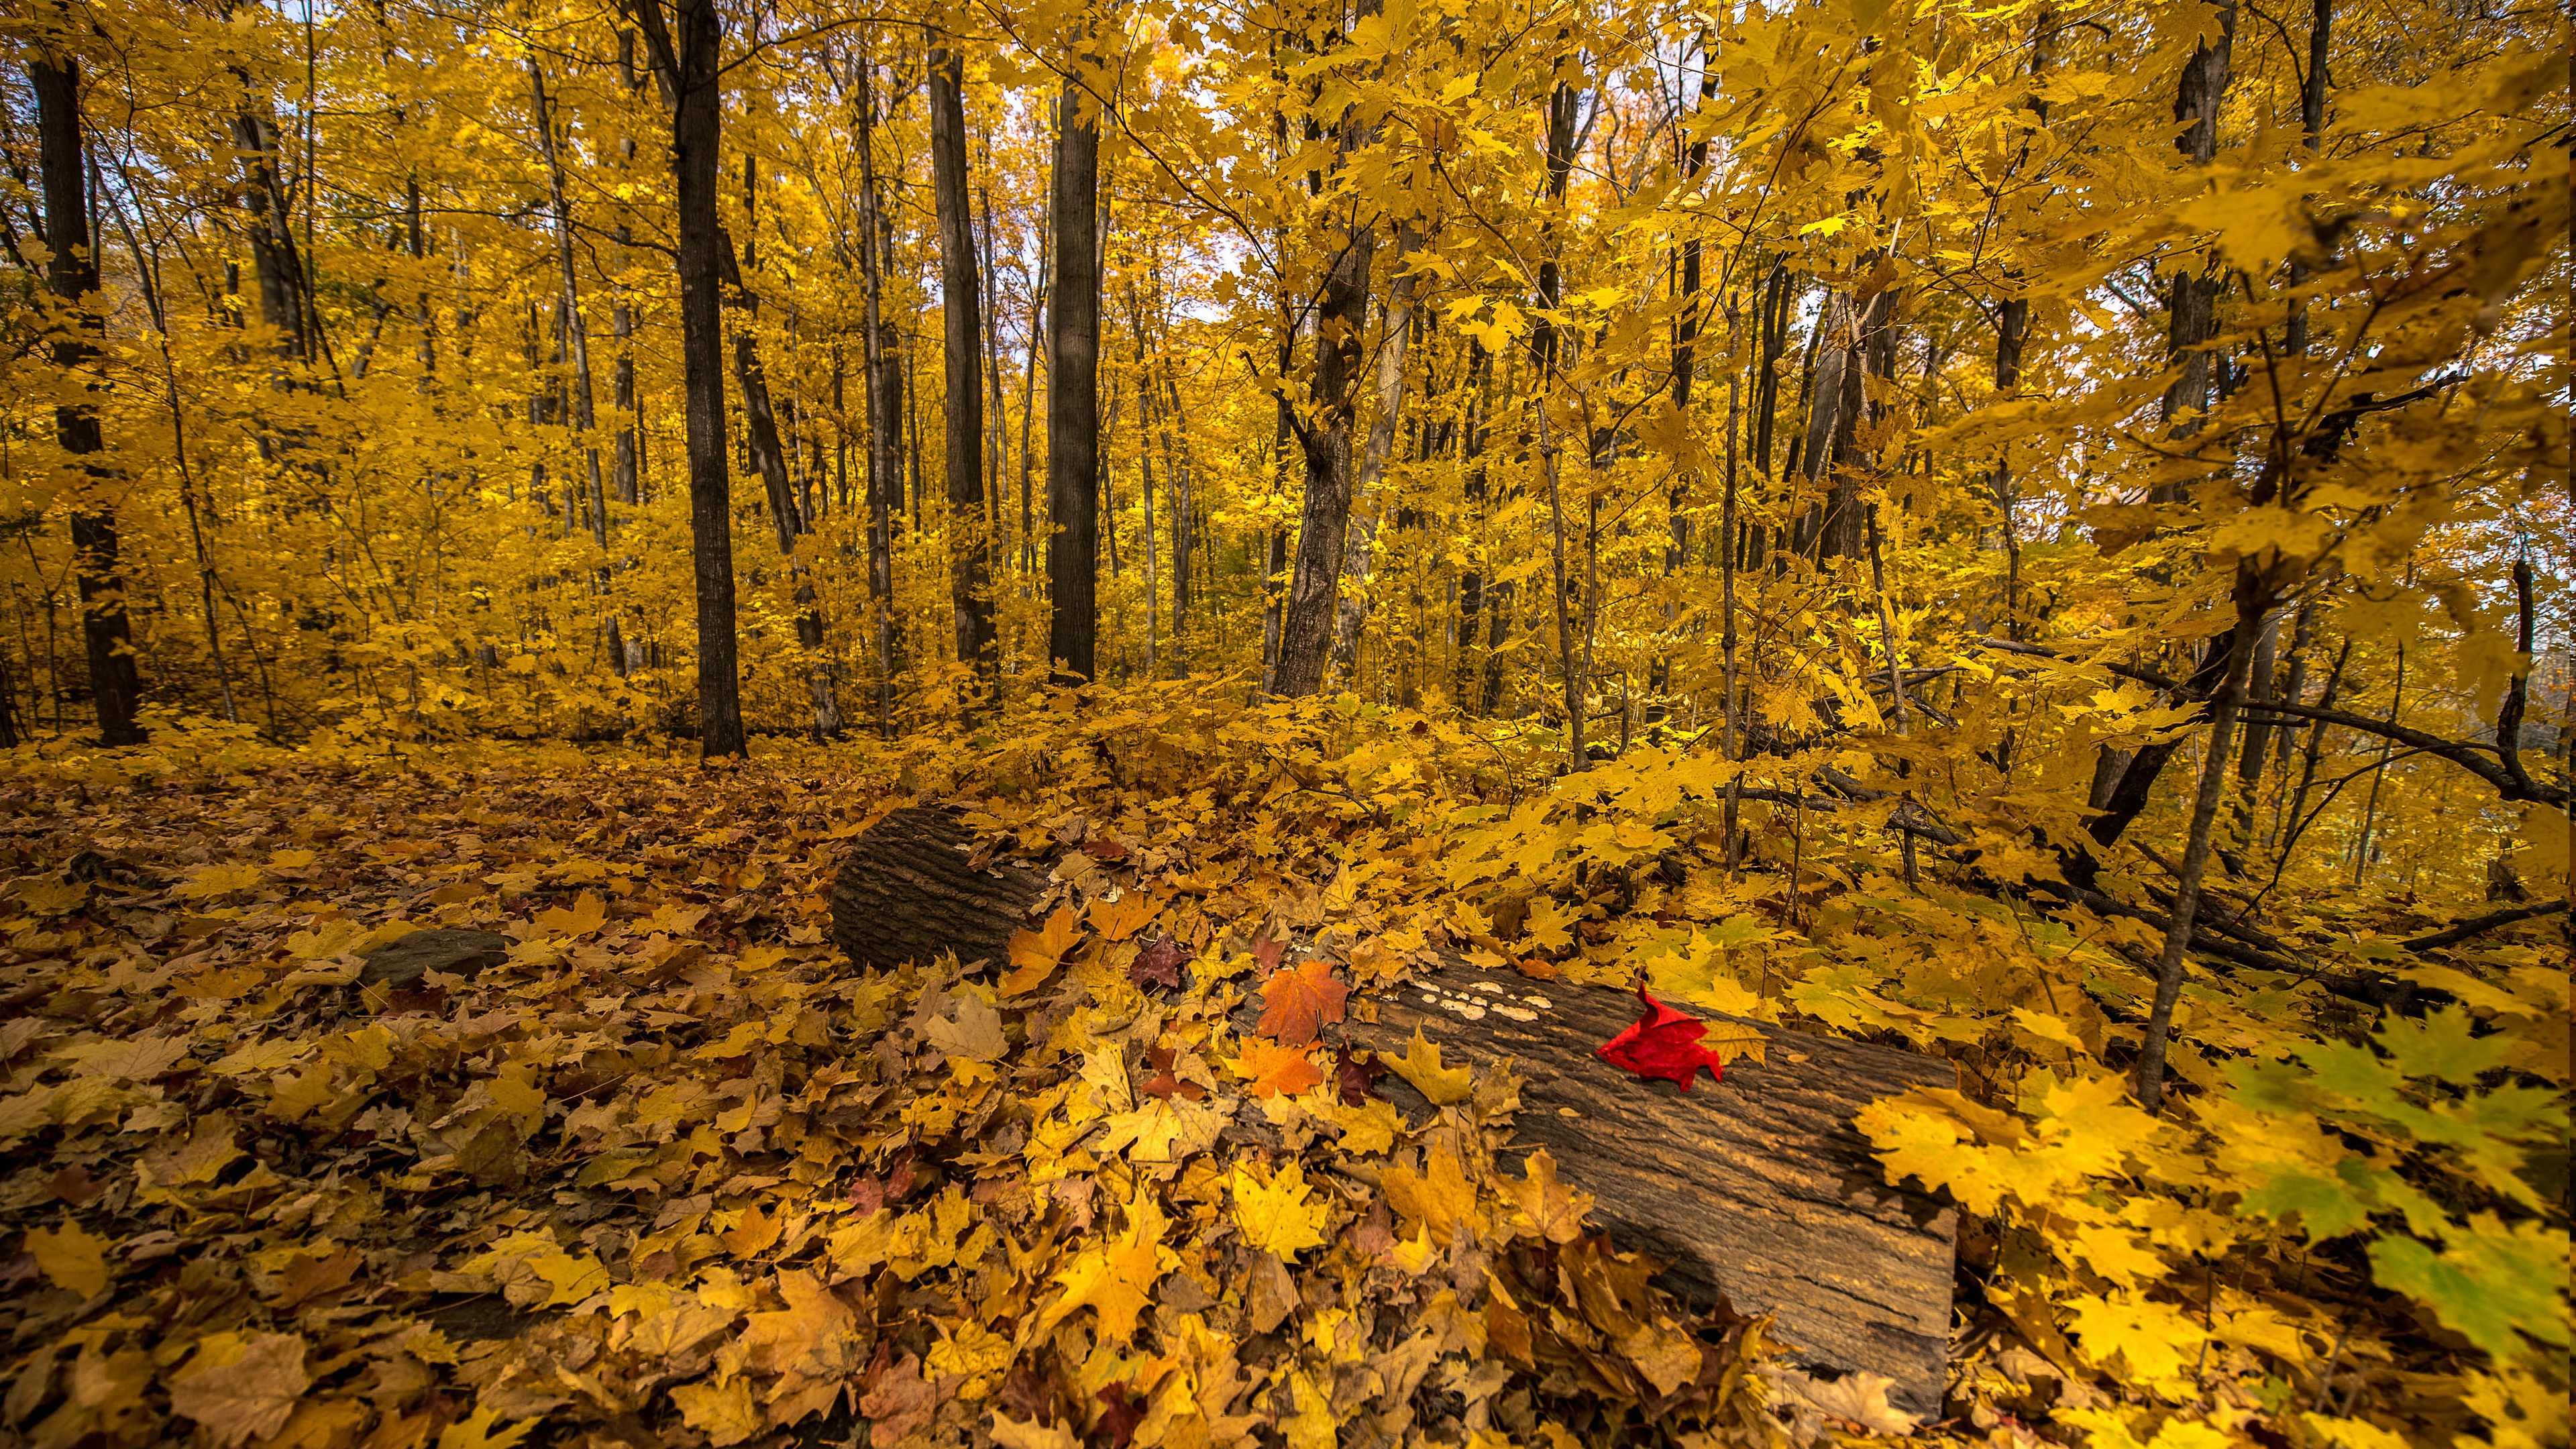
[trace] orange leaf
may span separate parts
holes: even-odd
[[[1349,988],[1331,977],[1331,963],[1317,957],[1272,972],[1263,985],[1263,1012],[1257,1028],[1260,1034],[1289,1046],[1303,1046],[1316,1040],[1322,1024],[1342,1022]]]
[[[1010,962],[1013,968],[998,984],[999,994],[1007,999],[1036,989],[1056,968],[1080,937],[1079,915],[1071,906],[1057,909],[1039,931],[1016,931],[1009,945]]]
[[[1150,922],[1156,912],[1156,904],[1139,892],[1130,890],[1114,903],[1095,900],[1088,913],[1091,927],[1109,942],[1128,940]]]
[[[1257,1097],[1301,1093],[1322,1084],[1325,1075],[1302,1049],[1282,1046],[1256,1038],[1245,1039],[1242,1053],[1233,1068],[1251,1081],[1250,1091]]]

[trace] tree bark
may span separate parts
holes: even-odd
[[[87,395],[98,391],[95,381],[83,380],[82,398],[56,406],[56,437],[65,453],[80,461],[81,475],[69,517],[91,690],[103,746],[143,744],[147,735],[137,722],[140,688],[120,560],[117,512],[106,491],[113,475],[90,460],[105,447],[100,417]],[[98,353],[105,327],[94,307],[99,275],[89,233],[89,206],[76,57],[39,55],[28,64],[38,107],[40,179],[43,193],[48,285],[65,316],[52,344],[51,362],[64,377],[85,377]]]
[[[1273,693],[1291,697],[1313,694],[1322,686],[1331,647],[1353,493],[1352,436],[1375,240],[1373,226],[1354,199],[1319,300],[1318,356],[1311,396],[1316,415],[1312,425],[1289,416],[1306,468],[1295,569],[1282,617]],[[1344,156],[1365,142],[1357,120],[1346,123],[1341,149]]]
[[[867,430],[867,484],[869,593],[876,655],[878,728],[888,738],[895,733],[892,701],[894,669],[891,570],[891,532],[895,493],[901,488],[901,462],[898,435],[902,385],[893,365],[892,325],[885,319],[884,276],[891,243],[873,158],[873,61],[863,50],[854,68],[853,98],[861,173],[859,248],[864,291],[863,388]]]
[[[945,382],[945,478],[949,513],[947,532],[956,658],[973,670],[983,690],[990,691],[996,666],[985,501],[981,290],[969,198],[962,98],[962,61],[956,51],[934,32],[928,58],[931,164],[942,267]]]
[[[1385,328],[1376,363],[1375,386],[1376,415],[1372,420],[1356,482],[1356,494],[1371,498],[1381,488],[1401,415],[1417,285],[1414,275],[1397,275],[1386,303]],[[1329,678],[1357,687],[1355,668],[1360,638],[1370,609],[1368,588],[1373,566],[1372,555],[1375,537],[1385,508],[1382,502],[1356,511],[1350,519],[1344,567],[1347,584],[1336,617]],[[1399,273],[1417,242],[1412,224],[1400,222],[1397,231]]]
[[[1069,77],[1061,92],[1053,184],[1054,288],[1047,319],[1049,350],[1048,473],[1051,524],[1047,558],[1051,611],[1049,645],[1052,671],[1060,684],[1088,683],[1096,677],[1099,423],[1098,365],[1101,264],[1097,170],[1099,134],[1096,106]]]
[[[676,27],[665,21],[660,0],[635,0],[671,109],[692,547],[696,610],[699,732],[702,758],[737,757],[747,754],[739,691],[736,593],[732,557],[730,478],[725,437],[721,268],[727,252],[718,217],[719,157],[721,118],[721,23],[716,0],[672,0]]]

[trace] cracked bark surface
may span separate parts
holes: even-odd
[[[1712,1037],[1759,1034],[1766,1060],[1738,1057],[1718,1084],[1701,1077],[1690,1092],[1633,1077],[1592,1054],[1639,1014],[1635,996],[1609,988],[1542,982],[1444,957],[1441,967],[1395,988],[1354,996],[1352,1018],[1338,1029],[1354,1044],[1399,1055],[1417,1028],[1453,1063],[1510,1061],[1524,1083],[1508,1164],[1543,1146],[1566,1181],[1597,1198],[1592,1219],[1620,1247],[1666,1261],[1661,1286],[1703,1306],[1723,1295],[1739,1313],[1775,1315],[1777,1340],[1794,1363],[1829,1372],[1869,1372],[1891,1378],[1890,1403],[1926,1417],[1940,1413],[1950,1324],[1956,1214],[1947,1202],[1910,1187],[1889,1187],[1852,1118],[1869,1101],[1917,1086],[1956,1087],[1953,1064],[1908,1051],[1811,1035],[1708,1013]],[[835,942],[861,964],[891,966],[953,949],[960,960],[1007,960],[1007,944],[1045,888],[1045,872],[1013,861],[972,869],[973,831],[945,810],[893,811],[854,842],[833,890]],[[1416,1117],[1428,1108],[1397,1076],[1379,1085]]]

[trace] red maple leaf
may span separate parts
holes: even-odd
[[[1139,987],[1154,984],[1177,990],[1182,985],[1178,967],[1194,959],[1195,952],[1167,935],[1141,950],[1130,967],[1130,981]]]
[[[1723,1080],[1722,1059],[1698,1044],[1707,1029],[1705,1022],[1663,1004],[1640,986],[1635,992],[1646,1010],[1644,1016],[1594,1050],[1598,1057],[1641,1077],[1672,1080],[1686,1093],[1703,1065],[1715,1080]]]

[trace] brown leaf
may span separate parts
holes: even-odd
[[[304,1366],[306,1345],[299,1336],[270,1333],[243,1337],[223,1332],[201,1340],[188,1372],[170,1384],[172,1410],[203,1425],[220,1445],[230,1446],[279,1433],[312,1380]]]
[[[919,1357],[907,1352],[900,1360],[872,1375],[870,1386],[859,1402],[860,1413],[872,1422],[871,1444],[892,1446],[929,1425],[938,1405],[938,1396],[921,1374]]]

